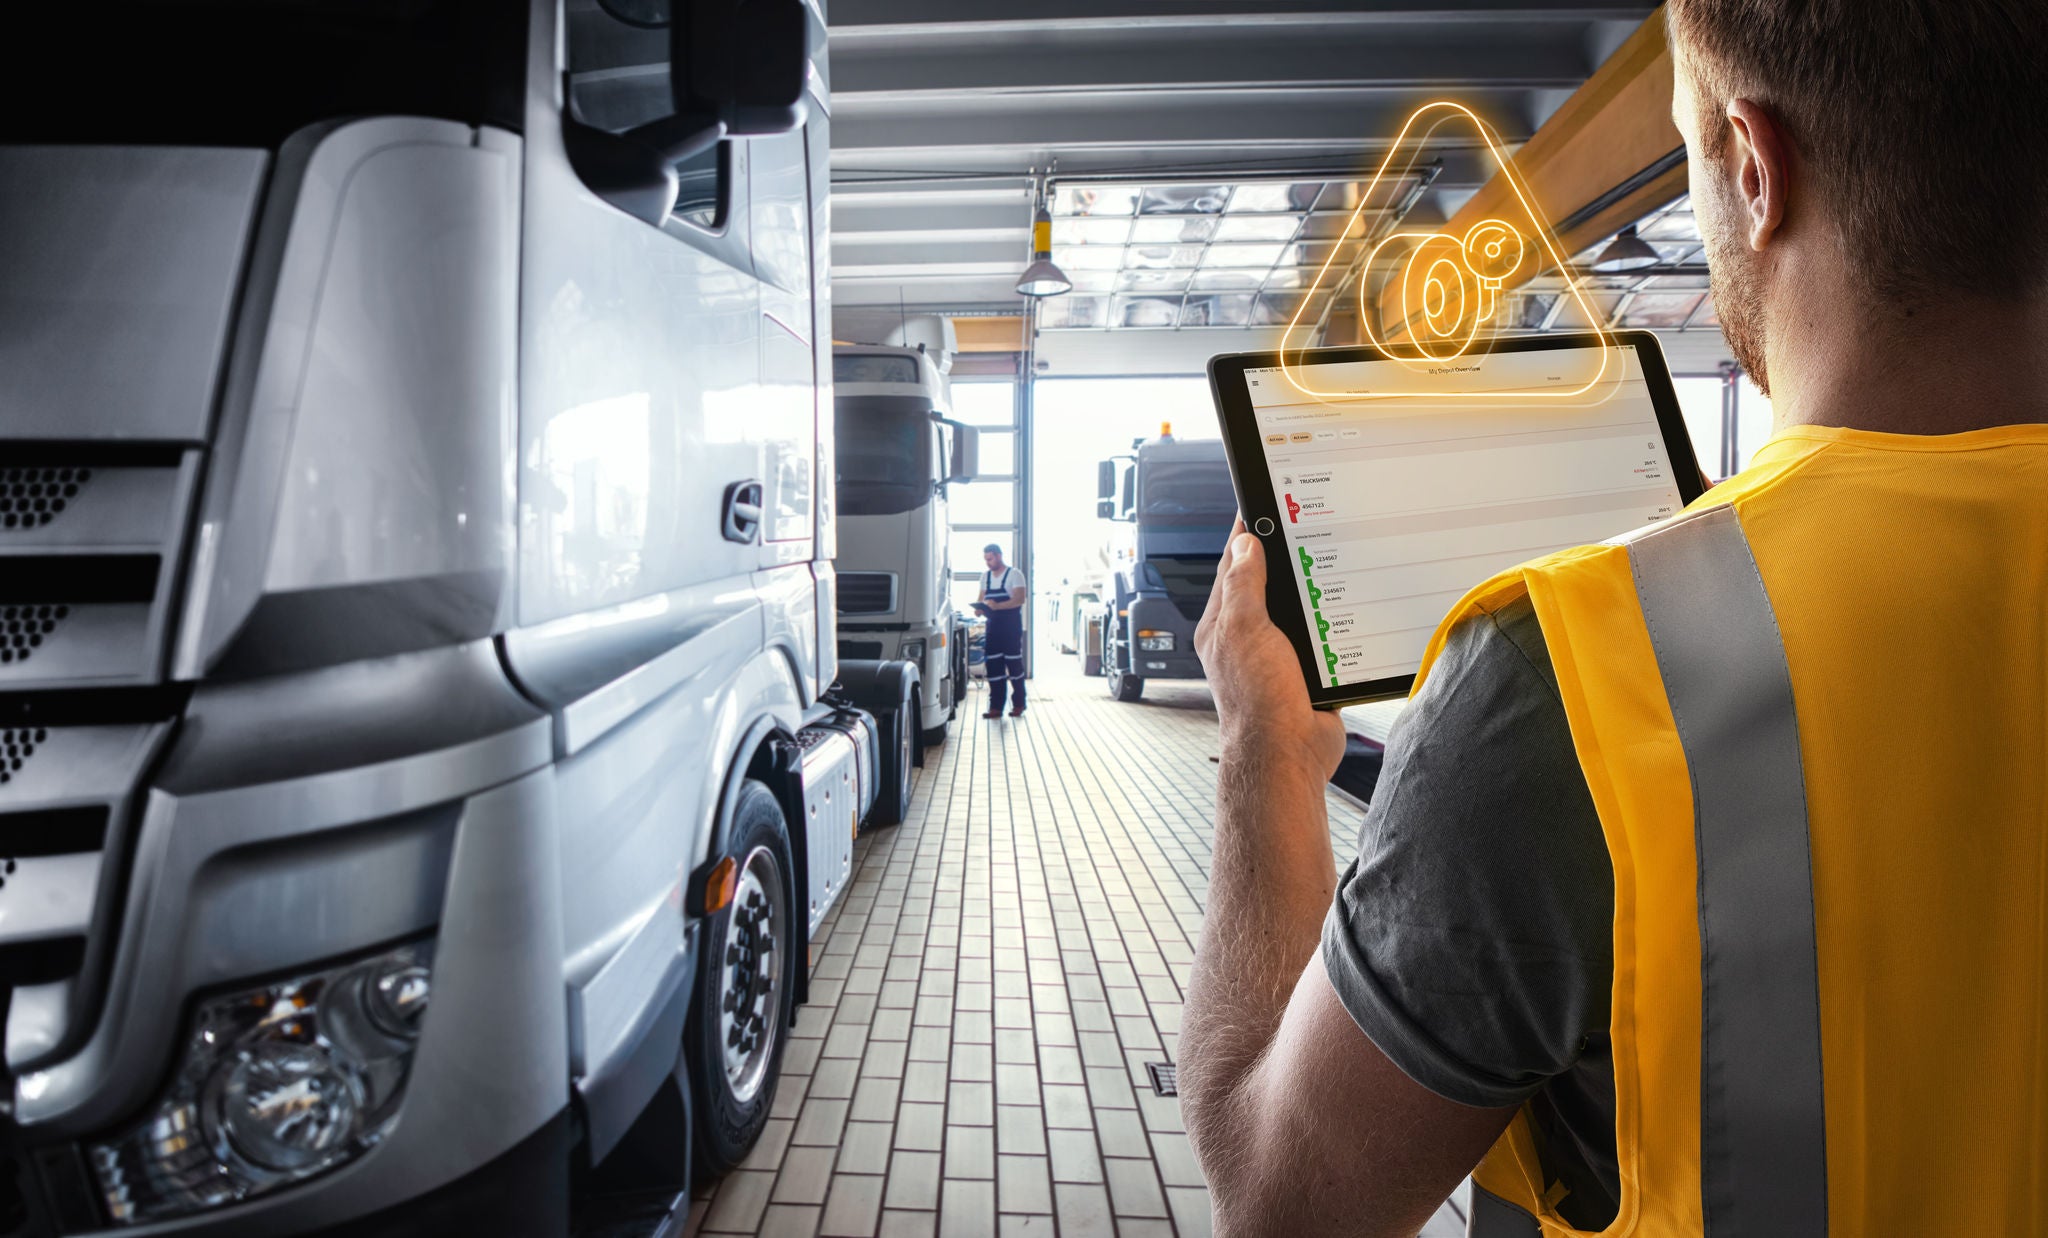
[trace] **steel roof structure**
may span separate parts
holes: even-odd
[[[1260,325],[1291,309],[1308,269],[1356,238],[1341,234],[1360,187],[1414,107],[1447,96],[1475,108],[1511,146],[1531,136],[1653,10],[1639,0],[1441,0],[1425,5],[1315,0],[834,0],[829,9],[833,82],[833,287],[841,317],[873,309],[1014,315],[1022,304],[1013,284],[1029,253],[1030,174],[1050,172],[1055,188],[1055,258],[1077,281],[1076,293],[1048,302],[1044,328]],[[1491,174],[1483,151],[1455,137],[1428,149],[1415,174],[1372,206],[1424,226],[1447,219]]]

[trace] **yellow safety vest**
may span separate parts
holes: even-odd
[[[1502,574],[1468,594],[1440,628],[1422,664],[1426,676],[1454,622],[1527,594],[1542,624],[1573,739],[1614,863],[1612,1039],[1621,1202],[1609,1235],[1776,1238],[2048,1235],[2048,426],[2034,424],[1931,437],[1800,426],[1775,435],[1748,468],[1674,519],[1604,545],[1566,550]],[[1544,1179],[1524,1110],[1476,1170],[1472,1234],[1573,1235],[1554,1209],[1563,1188]]]

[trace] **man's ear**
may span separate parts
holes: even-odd
[[[1761,253],[1776,238],[1784,223],[1791,180],[1791,148],[1783,129],[1765,109],[1749,99],[1737,98],[1729,102],[1727,115],[1732,131],[1728,152],[1736,185],[1737,194],[1745,216],[1745,234],[1751,249]]]

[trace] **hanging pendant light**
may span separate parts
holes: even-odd
[[[1635,224],[1622,228],[1615,238],[1592,262],[1592,269],[1601,273],[1624,273],[1658,265],[1663,260],[1656,250],[1638,237]]]
[[[1039,180],[1034,188],[1033,243],[1033,258],[1020,277],[1016,287],[1017,292],[1025,297],[1042,298],[1063,294],[1072,291],[1072,281],[1051,259],[1051,219],[1046,199],[1044,180]]]

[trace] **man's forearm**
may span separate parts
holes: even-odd
[[[1302,970],[1314,954],[1335,886],[1334,858],[1329,843],[1323,774],[1307,747],[1243,741],[1226,735],[1219,775],[1216,825],[1205,926],[1196,955],[1186,1007],[1181,1050],[1182,1099],[1190,1133],[1199,1148],[1207,1132],[1230,1124],[1231,1099],[1269,1046]]]

